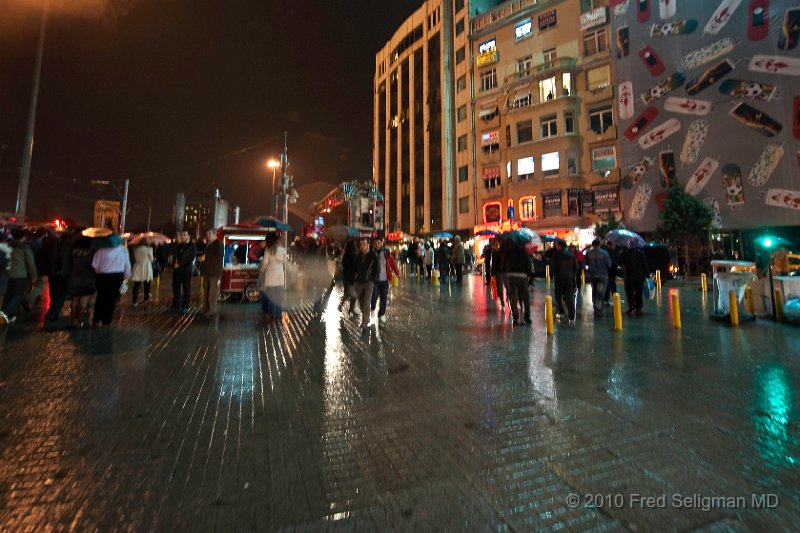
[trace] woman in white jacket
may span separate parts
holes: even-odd
[[[260,289],[262,310],[267,317],[276,318],[281,316],[285,284],[285,266],[287,262],[287,252],[280,244],[280,238],[276,235],[272,235],[266,242],[266,248],[260,264],[259,289]]]
[[[150,299],[150,285],[153,279],[153,266],[154,254],[153,249],[149,244],[146,239],[142,239],[134,250],[134,265],[132,271],[133,290],[132,291],[132,303],[134,307],[138,307],[138,295],[140,286],[144,285],[144,302],[148,303]]]

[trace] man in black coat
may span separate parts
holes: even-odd
[[[373,290],[373,286],[379,275],[379,259],[377,253],[371,248],[368,239],[361,239],[358,244],[359,250],[355,260],[355,281],[354,285],[355,295],[360,305],[361,317],[361,326],[362,330],[368,329],[370,320],[371,301]]]
[[[561,319],[566,311],[569,321],[574,321],[576,317],[575,301],[576,291],[576,281],[575,277],[578,271],[578,264],[573,254],[568,250],[564,241],[558,241],[556,244],[556,252],[552,254],[551,271],[553,276],[556,305],[556,318]]]
[[[621,253],[620,260],[620,264],[623,268],[624,274],[624,284],[628,306],[626,313],[630,315],[634,312],[641,315],[643,306],[643,287],[645,280],[649,275],[649,270],[644,252],[641,248],[630,244],[628,248]]]
[[[519,313],[519,306],[522,305],[523,309],[523,316],[525,324],[531,324],[530,305],[530,295],[528,287],[528,283],[533,274],[531,259],[529,255],[522,244],[513,243],[507,249],[505,256],[506,276],[506,280],[512,315],[514,325],[521,325]]]
[[[188,314],[191,290],[191,284],[194,267],[197,254],[195,245],[190,240],[188,231],[180,231],[178,242],[174,252],[173,269],[173,308],[183,314]]]
[[[608,240],[603,248],[605,249],[611,259],[612,264],[608,271],[608,282],[605,289],[603,300],[604,305],[610,305],[610,298],[613,293],[617,292],[616,281],[618,266],[618,256],[615,244]]]

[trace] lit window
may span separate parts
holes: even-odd
[[[536,208],[536,196],[522,196],[519,201],[519,205],[520,219],[524,221],[532,220],[536,220],[538,218]]]
[[[553,152],[551,153],[547,153],[542,155],[542,165],[541,169],[544,176],[551,176],[558,175],[560,171],[560,157],[558,152]]]
[[[517,170],[518,176],[520,181],[532,179],[534,175],[535,165],[535,159],[532,155],[528,157],[522,158],[517,160]]]
[[[483,168],[483,175],[484,189],[488,190],[500,186],[501,177],[499,165],[495,165]]]
[[[539,101],[544,102],[549,100],[553,100],[556,96],[557,92],[557,88],[556,77],[549,78],[539,81]]]

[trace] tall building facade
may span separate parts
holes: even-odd
[[[470,20],[470,68],[456,69],[456,130],[459,221],[463,224],[472,216],[476,229],[522,225],[577,240],[576,230],[592,226],[604,212],[620,213],[618,154],[619,149],[609,34],[610,18],[606,0],[517,0],[504,3]]]

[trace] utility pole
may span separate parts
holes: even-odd
[[[16,207],[16,216],[21,219],[25,218],[34,139],[34,132],[37,108],[45,37],[47,20],[50,2],[47,0],[43,10],[36,57],[34,69],[34,73],[24,149]]]
[[[281,158],[281,166],[282,172],[281,187],[282,203],[281,220],[284,224],[288,224],[288,197],[289,181],[290,177],[287,173],[288,164],[288,134],[285,130],[284,135],[284,149]],[[284,248],[288,248],[288,231],[284,232],[283,244]]]
[[[122,201],[121,211],[120,230],[120,234],[124,234],[125,230],[125,225],[126,219],[128,198],[129,184],[129,179],[126,179],[124,183],[124,189]]]
[[[152,199],[148,197],[148,215],[147,230],[148,234],[151,230],[151,223],[152,203]]]

